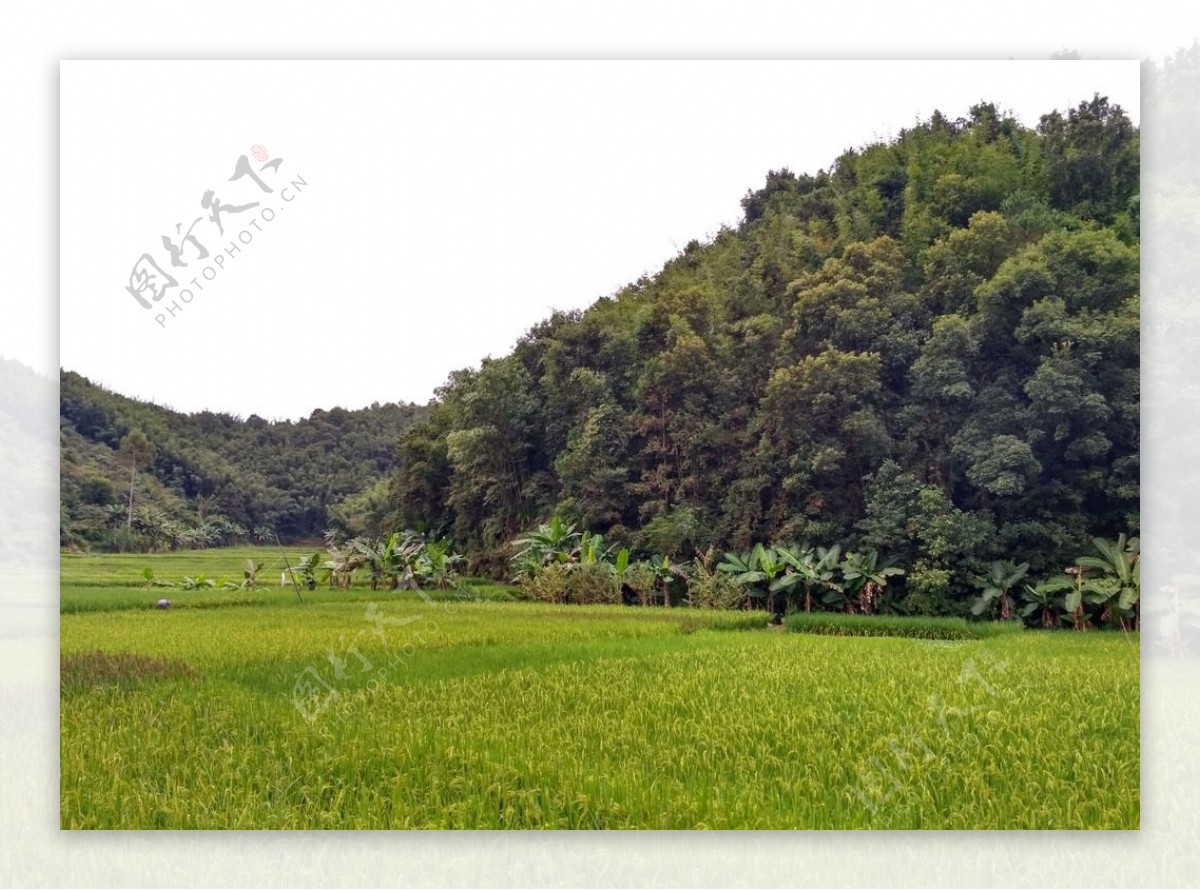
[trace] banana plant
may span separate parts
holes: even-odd
[[[1034,585],[1025,584],[1022,589],[1021,596],[1025,603],[1019,611],[1022,618],[1028,621],[1033,618],[1033,624],[1045,628],[1056,628],[1061,626],[1061,613],[1064,607],[1063,592],[1074,588],[1075,582],[1070,576],[1059,575]]]
[[[849,551],[840,564],[843,581],[842,589],[834,591],[834,602],[841,598],[846,612],[858,611],[865,614],[873,614],[888,584],[888,578],[903,575],[903,570],[880,561],[877,552],[872,548],[861,553]]]
[[[810,605],[811,596],[809,592],[810,579],[813,575],[815,555],[811,547],[800,545],[793,545],[789,547],[777,545],[774,549],[776,556],[784,565],[784,573],[769,584],[770,594],[783,593],[786,600],[790,600],[795,590],[799,588],[805,592],[805,602]]]
[[[257,561],[252,559],[248,559],[246,567],[243,571],[243,581],[241,585],[242,589],[254,590],[263,586],[258,579],[258,575],[263,568],[263,563]]]
[[[731,575],[734,583],[747,588],[746,592],[748,596],[754,599],[762,599],[765,595],[759,587],[766,577],[760,568],[760,556],[763,549],[761,545],[757,545],[745,554],[737,554],[730,552],[725,553],[723,561],[716,567],[718,571]]]
[[[340,546],[335,536],[330,532],[326,537],[326,551],[328,559],[320,565],[331,590],[337,588],[350,588],[354,573],[366,563],[366,559],[351,542]]]
[[[520,549],[510,558],[510,562],[514,565],[518,576],[535,574],[540,569],[552,563],[569,563],[576,554],[581,536],[573,524],[567,524],[556,515],[551,522],[542,525],[525,537],[512,541],[512,546]]]
[[[314,590],[318,582],[318,575],[322,568],[322,556],[321,552],[316,552],[300,563],[293,569],[293,574],[297,576],[308,590]]]
[[[450,552],[449,541],[424,543],[414,565],[416,576],[423,583],[427,583],[438,589],[446,589],[453,586],[458,577],[457,567],[465,558],[459,554]]]
[[[982,588],[982,592],[971,608],[971,614],[978,616],[991,609],[994,605],[998,604],[1000,621],[1011,620],[1013,608],[1012,590],[1027,573],[1029,569],[1028,562],[1017,565],[1003,561],[994,561],[991,565],[987,576],[975,579],[976,585]]]
[[[223,583],[223,590],[257,590],[264,586],[258,579],[258,573],[264,568],[262,563],[252,559],[248,559],[243,574],[243,579],[240,583],[230,580]]]
[[[1064,571],[1071,580],[1071,590],[1064,598],[1064,610],[1071,618],[1074,630],[1079,631],[1085,630],[1089,624],[1087,616],[1083,607],[1084,595],[1085,570],[1077,566],[1071,566]]]
[[[1079,590],[1068,596],[1068,607],[1073,597],[1078,608],[1078,596],[1101,608],[1100,622],[1109,622],[1115,619],[1122,629],[1137,629],[1140,625],[1139,607],[1140,599],[1140,542],[1138,538],[1127,539],[1123,533],[1115,541],[1097,537],[1092,542],[1101,557],[1087,555],[1078,557],[1076,563],[1081,570]],[[1099,574],[1088,574],[1090,570]]]
[[[578,550],[578,559],[580,565],[595,565],[604,562],[608,555],[608,551],[604,544],[603,536],[585,531],[581,534]]]
[[[152,587],[171,588],[177,586],[172,582],[156,578],[153,571],[150,567],[143,568],[142,576],[146,582],[145,586],[148,588]]]
[[[677,580],[687,581],[688,574],[683,565],[672,562],[669,556],[664,555],[650,558],[649,564],[655,576],[657,584],[662,590],[664,607],[671,607],[671,589]]]
[[[811,613],[814,590],[828,591],[834,589],[833,580],[840,556],[840,548],[837,544],[830,548],[819,547],[815,549],[804,545],[794,545],[790,547],[776,547],[776,553],[786,568],[786,573],[771,584],[771,592],[782,591],[789,593],[799,586],[803,592],[803,610]]]
[[[367,570],[367,578],[372,590],[376,590],[384,577],[382,548],[374,542],[354,538],[348,544],[351,551],[358,553],[362,560],[362,566]]]
[[[406,590],[419,588],[414,563],[424,547],[421,543],[400,532],[394,532],[385,540],[373,540],[355,539],[351,542],[354,548],[361,555],[368,570],[368,576],[373,590],[382,585],[384,589],[395,590],[403,586]]]
[[[183,590],[196,591],[194,590],[213,589],[216,585],[216,580],[210,577],[200,576],[195,577],[185,576],[180,582],[180,586]]]
[[[718,566],[718,570],[731,574],[734,582],[747,588],[747,595],[754,599],[763,601],[768,610],[773,611],[775,599],[772,587],[775,581],[783,575],[788,565],[780,556],[776,548],[757,543],[748,553],[741,555],[726,552],[724,561]]]

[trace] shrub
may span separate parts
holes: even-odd
[[[620,602],[620,583],[611,567],[605,563],[587,564],[550,563],[531,574],[522,575],[519,582],[519,590],[522,598],[551,603],[566,604],[614,604]]]
[[[605,563],[577,564],[569,567],[567,574],[567,602],[581,604],[597,604],[601,603],[612,604],[620,602],[620,584],[611,566]]]
[[[656,600],[657,575],[649,564],[643,561],[639,561],[630,565],[626,570],[624,577],[625,583],[638,594],[640,604],[645,605],[653,604]]]
[[[122,527],[113,530],[110,539],[112,548],[118,552],[125,553],[143,553],[152,551],[153,543],[151,539],[138,531]]]
[[[569,569],[565,564],[553,563],[542,568],[533,574],[523,575],[520,580],[520,589],[528,598],[542,602],[557,603],[566,603],[569,587]]]
[[[728,572],[717,571],[714,566],[715,561],[714,552],[711,548],[708,552],[697,559],[693,571],[687,580],[686,604],[694,608],[717,609],[733,609],[743,607],[747,598],[744,586],[738,584]]]
[[[907,580],[907,593],[902,602],[903,607],[910,615],[921,616],[945,616],[953,610],[950,604],[950,586],[951,574],[947,569],[918,560]]]

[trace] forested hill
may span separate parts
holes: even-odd
[[[1089,537],[1137,533],[1139,485],[1139,133],[1120,109],[1097,97],[1026,128],[985,102],[955,121],[938,114],[888,141],[848,151],[819,173],[769,172],[764,187],[745,196],[740,224],[689,245],[661,269],[581,312],[556,313],[530,330],[510,354],[452,374],[432,404],[325,410],[292,424],[206,413],[185,415],[107,392],[74,373],[61,373],[62,544],[133,548],[205,545],[277,532],[283,539],[317,538],[328,528],[369,535],[407,528],[452,537],[478,571],[503,571],[513,538],[556,515],[633,550],[689,559],[698,549],[741,550],[758,541],[874,549],[904,566],[903,591],[910,611],[939,611],[965,596],[990,560],[1029,561],[1032,575],[1056,573],[1089,549]]]
[[[360,524],[386,508],[386,479],[396,466],[396,447],[401,431],[422,415],[425,408],[406,404],[375,405],[361,410],[318,410],[300,421],[269,422],[253,415],[245,420],[212,412],[185,414],[109,392],[74,372],[60,373],[61,497],[60,540],[64,546],[135,549],[201,546],[251,540],[276,533],[284,540],[319,539],[331,525],[350,535],[364,531]],[[133,514],[127,509],[131,475],[134,481]]]
[[[1033,130],[981,103],[957,121],[938,114],[890,140],[844,153],[827,171],[800,175],[778,170],[743,200],[744,220],[705,241],[693,241],[660,271],[579,312],[555,314],[531,330],[510,355],[452,375],[425,419],[404,432],[390,493],[393,525],[448,533],[473,557],[475,569],[500,566],[512,537],[556,513],[617,543],[685,558],[711,545],[721,550],[774,541],[875,548],[906,566],[908,595],[944,598],[992,559],[1030,561],[1035,572],[1059,571],[1090,547],[1088,537],[1137,531],[1139,468],[1139,133],[1120,109],[1098,96],[1068,111],[1048,113]]]

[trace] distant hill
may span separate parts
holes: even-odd
[[[357,410],[318,410],[300,421],[269,422],[255,415],[243,419],[216,412],[182,413],[110,392],[73,371],[60,372],[61,511],[60,543],[65,546],[144,549],[224,543],[275,534],[286,540],[320,538],[327,528],[338,525],[350,534],[372,531],[383,521],[382,481],[396,468],[395,449],[402,431],[425,413],[422,406],[390,403]],[[144,435],[149,447],[134,466],[131,446],[137,431]],[[134,490],[132,518],[127,511],[131,475]]]

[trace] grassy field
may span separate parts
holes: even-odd
[[[779,632],[758,615],[653,608],[553,606],[499,601],[505,590],[480,586],[434,600],[407,593],[305,591],[302,605],[291,590],[200,592],[144,589],[142,567],[174,581],[185,574],[239,576],[246,549],[160,556],[65,557],[62,562],[61,826],[74,828],[1137,828],[1139,824],[1139,646],[1137,637],[1113,633],[1009,633],[952,641]],[[162,595],[173,601],[170,611],[151,608]]]
[[[84,555],[64,554],[61,558],[60,613],[67,613],[152,608],[159,599],[169,599],[173,609],[207,608],[233,605],[254,606],[323,602],[366,601],[380,596],[364,584],[347,591],[330,591],[323,585],[312,591],[301,589],[299,598],[290,582],[281,586],[280,577],[286,566],[296,566],[315,549],[244,546],[159,554],[114,554]],[[514,588],[475,579],[467,579],[475,600],[509,600]],[[264,565],[258,576],[264,587],[253,591],[220,589],[222,581],[241,582],[248,559]],[[185,577],[208,577],[218,582],[216,588],[194,591],[149,584],[143,574],[148,568],[157,581],[177,584]],[[450,594],[430,592],[431,598],[450,598]]]

